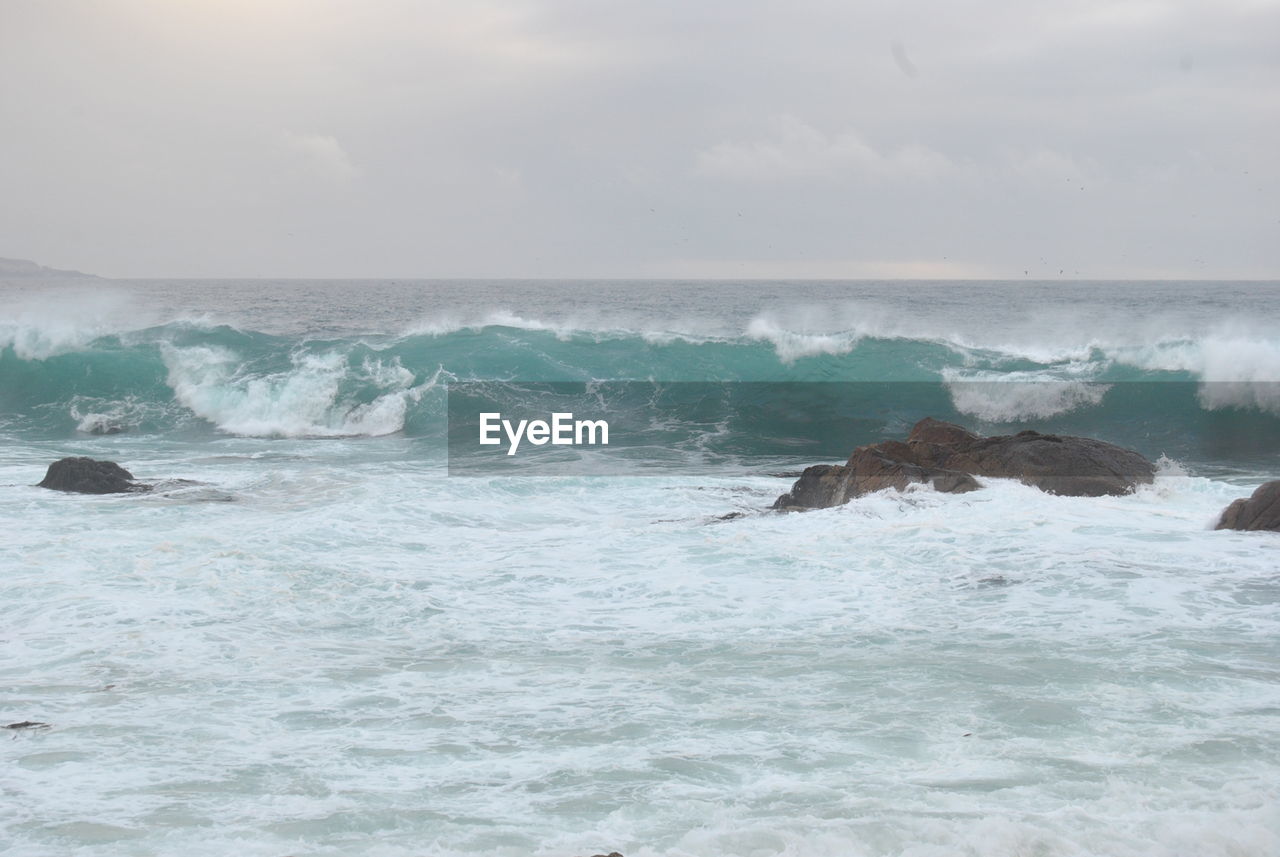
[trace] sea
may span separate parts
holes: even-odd
[[[0,852],[17,856],[578,857],[615,851],[633,857],[1270,857],[1280,854],[1280,534],[1215,531],[1222,508],[1280,473],[1280,282],[1091,282],[30,280],[0,282],[0,724],[39,724],[0,730]],[[859,443],[902,437],[921,416],[945,418],[979,432],[1060,431],[1127,445],[1158,463],[1156,481],[1122,497],[1062,497],[999,478],[960,496],[920,486],[865,496],[838,508],[782,513],[769,508],[807,464],[840,462]],[[470,432],[453,425],[450,392],[480,387],[496,412],[542,417],[567,394],[583,416],[628,412],[614,447],[527,449],[527,465],[488,468]],[[50,463],[69,455],[118,461],[153,491],[95,497],[36,488]]]

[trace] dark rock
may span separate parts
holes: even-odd
[[[50,724],[41,722],[31,721],[23,721],[5,725],[3,728],[12,730],[31,729],[45,729],[50,728]]]
[[[980,488],[976,480],[966,474],[944,469],[923,467],[895,458],[875,445],[857,448],[846,465],[816,465],[806,469],[789,492],[776,500],[772,508],[824,508],[843,504],[856,497],[890,488],[902,490],[910,483],[932,483],[935,489],[947,493],[962,493]]]
[[[37,486],[59,491],[98,494],[136,492],[150,490],[150,486],[135,481],[131,473],[114,462],[96,460],[85,457],[63,458],[50,465],[44,479]]]
[[[907,440],[915,461],[924,465],[942,467],[982,477],[1012,478],[1054,494],[1072,496],[1122,495],[1132,492],[1138,484],[1149,484],[1154,480],[1155,467],[1140,454],[1096,439],[1042,434],[1034,431],[1024,431],[1011,436],[979,437],[958,426],[927,418],[914,427]]]
[[[112,435],[124,433],[128,430],[128,426],[119,422],[112,421],[104,417],[100,419],[94,420],[82,425],[80,430],[88,434],[101,435]]]
[[[1250,497],[1235,500],[1224,510],[1215,529],[1228,529],[1250,531],[1280,531],[1280,480],[1265,483],[1255,490]]]
[[[960,426],[931,418],[927,417],[917,422],[908,435],[907,443],[921,443],[943,445],[951,445],[964,444],[981,439],[980,436]]]
[[[1094,439],[1041,434],[1030,430],[1011,436],[982,437],[956,425],[928,418],[916,423],[906,441],[887,441],[857,448],[844,465],[818,465],[806,469],[790,491],[776,500],[774,508],[824,508],[839,505],[859,496],[889,488],[901,490],[911,483],[929,483],[941,493],[962,493],[980,488],[977,477],[1013,478],[1054,494],[1081,496],[1119,495],[1132,492],[1137,484],[1151,483],[1156,468],[1138,453]]]

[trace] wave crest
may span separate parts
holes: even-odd
[[[162,352],[175,398],[184,406],[229,434],[263,437],[326,437],[387,435],[403,430],[409,403],[418,401],[424,391],[435,385],[436,377],[416,387],[414,373],[400,365],[398,357],[385,361],[366,357],[358,367],[351,367],[348,356],[338,351],[315,353],[293,352],[289,369],[261,374],[246,373],[239,356],[227,349],[211,346],[178,347],[164,346]],[[353,386],[373,393],[362,401],[353,391]]]

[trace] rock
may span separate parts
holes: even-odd
[[[113,435],[123,433],[128,430],[128,426],[123,423],[105,415],[91,415],[82,419],[77,430],[90,434],[99,435]]]
[[[911,483],[931,483],[936,490],[947,493],[963,493],[981,487],[975,477],[1013,478],[1054,494],[1077,496],[1119,495],[1132,492],[1138,484],[1151,483],[1156,468],[1138,453],[1094,439],[1041,434],[1030,430],[1011,436],[982,437],[956,425],[929,418],[916,423],[905,442],[887,441],[857,448],[844,465],[819,465],[806,469],[790,491],[777,499],[773,508],[824,508],[839,505],[859,496],[889,488],[901,490]]]
[[[983,438],[958,426],[927,418],[915,426],[907,439],[915,459],[921,464],[947,468],[982,477],[1013,478],[1053,494],[1073,496],[1121,495],[1132,492],[1138,484],[1149,484],[1154,480],[1155,466],[1138,453],[1096,439],[1042,434],[1034,431],[1024,431],[1014,435]]]
[[[1235,500],[1224,510],[1215,529],[1226,529],[1250,531],[1280,531],[1280,480],[1265,483],[1256,489],[1250,497]]]
[[[932,483],[935,490],[947,493],[964,493],[981,487],[972,476],[950,470],[922,467],[886,454],[878,445],[857,448],[846,465],[817,465],[807,468],[788,493],[778,498],[772,508],[824,508],[843,504],[856,497],[890,488],[902,490],[910,483]]]
[[[114,462],[96,460],[85,457],[72,457],[62,459],[50,465],[43,481],[37,486],[60,491],[97,494],[149,491],[151,486],[136,482],[130,472]]]
[[[980,436],[960,426],[931,418],[924,418],[915,424],[908,436],[907,443],[922,443],[942,445],[950,445],[965,444],[981,439]]]
[[[7,724],[3,728],[12,730],[33,729],[44,729],[51,728],[50,724],[36,721],[23,721]]]

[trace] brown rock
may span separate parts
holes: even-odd
[[[71,457],[61,459],[50,465],[44,478],[37,486],[67,492],[98,494],[135,492],[149,490],[150,486],[135,482],[132,474],[115,462],[91,459],[86,457]]]
[[[973,477],[956,471],[917,465],[907,460],[908,446],[893,440],[884,443],[857,448],[845,465],[817,465],[806,469],[789,492],[776,500],[773,508],[824,508],[842,504],[856,497],[891,488],[902,490],[910,483],[931,483],[936,490],[948,493],[963,493],[981,487]]]
[[[1215,529],[1228,529],[1250,531],[1280,531],[1280,480],[1265,483],[1255,490],[1250,497],[1235,500],[1224,510]]]
[[[926,417],[914,426],[906,442],[888,441],[857,448],[845,465],[820,465],[806,469],[790,491],[777,499],[773,508],[826,508],[886,488],[902,489],[911,482],[931,483],[937,491],[961,493],[981,487],[974,477],[1014,478],[1053,494],[1080,496],[1121,495],[1153,480],[1155,467],[1138,453],[1094,439],[1041,434],[1030,430],[1012,436],[982,437],[953,424]]]
[[[1138,484],[1149,484],[1154,480],[1155,467],[1138,453],[1096,439],[1042,434],[1034,431],[1024,431],[1012,436],[978,437],[949,446],[938,444],[914,444],[917,460],[982,477],[1013,478],[1053,494],[1073,496],[1123,495],[1132,492]]]
[[[979,440],[980,436],[960,426],[935,419],[930,417],[926,417],[915,424],[908,436],[907,443],[918,443],[948,445],[956,445],[968,443]]]

